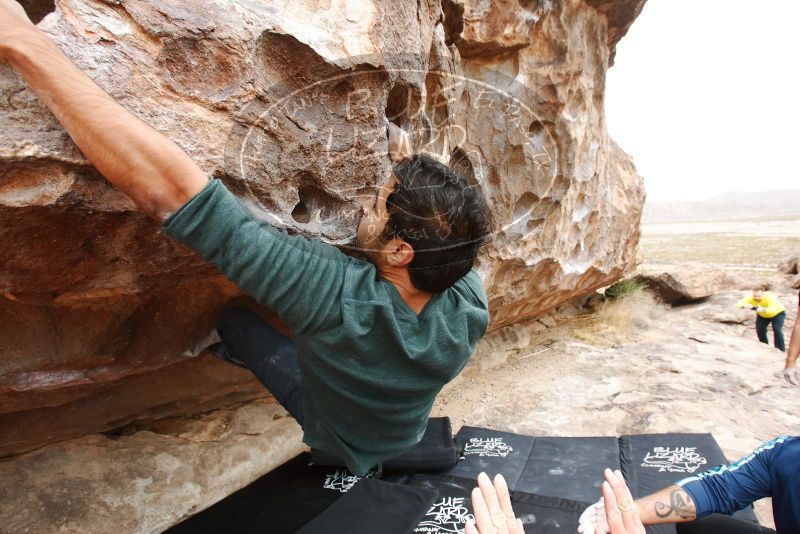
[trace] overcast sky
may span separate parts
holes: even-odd
[[[796,0],[648,0],[639,18],[618,45],[615,66],[608,71],[606,110],[609,133],[635,160],[639,173],[644,177],[649,201],[702,200],[727,191],[758,191],[800,188],[800,3]]]

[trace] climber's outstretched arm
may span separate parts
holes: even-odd
[[[46,35],[33,25],[20,5],[15,0],[0,0],[0,61],[7,61],[18,71],[65,128],[82,152],[101,174],[130,197],[147,214],[160,220],[178,209],[207,184],[207,178],[200,168],[174,143],[144,123],[118,104],[70,61]]]

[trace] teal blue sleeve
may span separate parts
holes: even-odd
[[[218,267],[222,273],[262,305],[278,314],[294,333],[305,333],[341,325],[341,297],[347,266],[350,259],[333,246],[298,236],[291,236],[263,221],[257,220],[243,202],[228,191],[222,182],[212,179],[206,187],[164,222],[163,229],[169,236],[193,249],[205,259]]]
[[[745,507],[759,499],[770,496],[773,483],[771,464],[775,455],[786,440],[788,436],[781,436],[764,444],[750,454],[733,464],[719,466],[695,476],[679,480],[676,484],[684,489],[694,501],[698,518],[714,513],[730,514]]]
[[[453,290],[458,293],[473,307],[469,314],[469,319],[471,326],[468,330],[468,343],[474,348],[480,338],[484,336],[488,328],[489,318],[489,311],[488,300],[483,283],[477,271],[473,268],[453,286]]]
[[[483,283],[477,271],[473,267],[459,282],[463,282],[468,289],[470,299],[475,305],[488,311],[488,300]]]

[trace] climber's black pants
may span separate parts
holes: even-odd
[[[299,424],[303,426],[303,389],[296,346],[293,341],[277,331],[253,312],[245,308],[235,307],[222,311],[217,321],[217,330],[223,343],[210,347],[215,354],[231,362],[242,365],[249,369]]]
[[[732,517],[718,514],[714,514],[690,523],[681,523],[676,525],[678,534],[775,534],[774,530],[751,523],[732,518]]]
[[[785,352],[785,343],[783,333],[783,326],[786,315],[786,312],[782,312],[771,318],[764,318],[760,316],[756,316],[756,328],[758,339],[763,343],[768,344],[767,329],[769,324],[772,323],[775,347]]]

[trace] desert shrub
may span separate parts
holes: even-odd
[[[613,345],[643,340],[654,333],[653,328],[666,312],[667,307],[661,302],[639,282],[626,280],[616,284],[615,296],[609,298],[589,320],[587,324],[573,331],[573,335],[579,339],[597,345]]]
[[[605,297],[611,300],[616,300],[634,295],[643,292],[646,288],[645,284],[634,278],[620,280],[606,289],[604,293]]]
[[[642,288],[606,302],[597,314],[597,322],[618,329],[632,328],[637,329],[647,329],[662,315],[666,308],[649,292]]]

